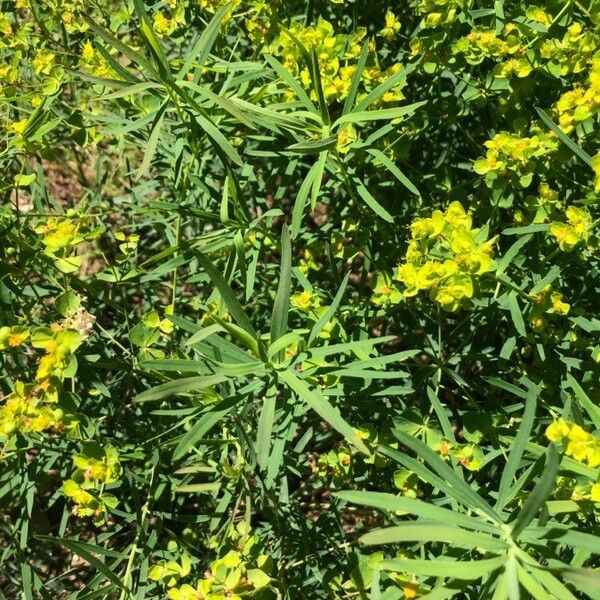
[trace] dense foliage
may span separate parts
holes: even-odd
[[[600,599],[600,247],[600,1],[409,0],[405,3],[382,0],[0,0],[0,599],[237,600],[244,598],[429,599]]]

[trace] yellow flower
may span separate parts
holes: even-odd
[[[450,275],[453,268],[451,263],[441,263],[433,261],[428,261],[418,269],[418,284],[421,289],[428,289],[437,284],[441,280]]]
[[[590,498],[593,502],[600,503],[600,483],[596,483],[592,485],[590,492]]]
[[[92,44],[90,41],[86,41],[83,46],[82,51],[82,59],[86,62],[91,62],[94,58],[95,52]]]
[[[445,223],[444,215],[439,210],[435,210],[430,218],[416,218],[411,225],[411,232],[413,239],[417,240],[418,239],[431,238],[440,235],[443,230]]]
[[[456,255],[472,253],[475,250],[476,246],[475,240],[472,231],[468,230],[461,226],[452,232],[451,239],[451,250]]]
[[[21,136],[23,135],[26,129],[28,123],[28,119],[24,118],[11,124],[10,129],[15,133]]]
[[[317,295],[309,290],[304,290],[303,292],[297,293],[290,297],[290,305],[298,310],[307,312],[313,308],[317,307],[319,304],[319,300]]]
[[[174,32],[177,27],[177,23],[174,19],[170,19],[165,16],[165,14],[160,11],[156,11],[158,12],[154,13],[153,20],[154,27],[156,34],[162,37],[166,37],[170,35]]]
[[[419,290],[419,281],[417,269],[412,263],[407,263],[398,267],[398,270],[396,279],[404,284],[406,288],[402,294],[406,297],[411,297],[416,295]]]
[[[465,210],[461,203],[457,201],[453,201],[449,206],[446,211],[445,217],[447,222],[453,227],[457,228],[459,227],[463,227],[467,230],[471,229],[472,225],[472,220],[469,214]]]
[[[197,600],[203,597],[199,595],[199,591],[188,584],[185,584],[178,588],[171,588],[167,593],[167,598],[170,600]]]
[[[552,311],[557,314],[563,315],[567,315],[570,310],[570,305],[562,300],[563,296],[560,292],[555,292],[551,294]]]
[[[385,273],[378,273],[377,282],[371,300],[375,305],[382,306],[387,306],[391,304],[396,304],[400,302],[402,298],[402,294],[390,279],[390,277]]]
[[[564,223],[554,222],[550,224],[549,233],[557,240],[560,250],[567,252],[571,251],[581,240],[572,227]]]
[[[405,599],[413,599],[418,597],[419,593],[419,587],[418,583],[414,582],[407,582],[402,585],[402,590]]]
[[[566,209],[565,214],[570,224],[581,239],[587,239],[588,231],[592,223],[592,219],[588,210],[584,208],[579,208],[571,206]]]
[[[576,460],[581,462],[585,460],[587,456],[590,442],[590,435],[577,424],[573,424],[569,433],[567,446],[565,452]]]
[[[580,243],[584,243],[588,241],[592,223],[592,219],[588,210],[584,208],[580,208],[571,206],[566,209],[565,213],[568,223],[554,222],[550,225],[549,232],[557,241],[561,250],[568,252],[572,250]]]
[[[451,312],[455,312],[461,308],[465,300],[472,298],[474,293],[473,281],[469,275],[457,273],[446,280],[443,285],[434,291],[434,299],[441,305],[444,310]]]
[[[37,74],[44,74],[48,75],[50,72],[54,63],[56,57],[54,53],[46,50],[39,50],[32,61],[32,65],[34,69]]]
[[[395,34],[399,31],[401,27],[400,23],[392,11],[388,10],[385,17],[385,27],[381,31],[381,35],[387,39],[390,40],[394,38]]]
[[[19,326],[9,327],[0,327],[0,349],[11,348],[17,347],[24,343],[30,337],[30,331],[28,328]]]
[[[358,137],[356,130],[354,126],[350,124],[343,128],[338,134],[337,149],[340,154],[347,154],[351,148],[353,144],[357,141]]]
[[[68,497],[72,499],[76,504],[85,506],[94,503],[96,500],[93,495],[82,489],[73,479],[69,479],[63,482],[63,493]]]
[[[570,430],[570,426],[564,419],[560,418],[561,419],[556,420],[547,427],[545,434],[548,440],[552,442],[562,442],[568,437]]]

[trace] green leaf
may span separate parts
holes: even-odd
[[[291,227],[291,238],[295,239],[299,234],[306,205],[311,188],[316,179],[318,168],[318,163],[314,163],[300,186],[300,187],[294,203]]]
[[[151,132],[146,145],[142,162],[136,176],[136,180],[138,181],[148,173],[152,160],[154,157],[159,140],[163,121],[168,104],[165,100],[157,112],[154,121],[152,125]]]
[[[311,345],[313,341],[317,338],[319,334],[334,316],[340,304],[347,286],[351,272],[347,272],[339,287],[335,297],[331,304],[327,309],[315,323],[310,331],[308,339],[308,344]]]
[[[502,274],[526,244],[533,239],[533,234],[528,234],[519,239],[513,244],[511,246],[502,258],[498,261],[497,270],[497,274]]]
[[[508,295],[508,300],[510,313],[512,321],[516,331],[520,336],[525,337],[527,336],[527,334],[523,317],[518,301],[517,292],[511,291]]]
[[[217,424],[223,420],[233,409],[237,403],[237,398],[233,397],[217,404],[213,406],[198,419],[180,440],[173,453],[172,460],[175,461],[181,458]]]
[[[563,583],[556,578],[552,573],[542,568],[539,568],[532,566],[530,570],[544,586],[553,597],[562,600],[576,600],[576,598]]]
[[[359,102],[354,108],[352,112],[357,112],[366,111],[368,107],[384,95],[388,91],[400,84],[404,82],[409,74],[416,69],[420,62],[420,59],[403,68],[397,73],[393,75],[388,79],[380,84]]]
[[[160,331],[157,329],[149,327],[140,322],[131,329],[128,335],[129,340],[135,345],[143,349],[151,347],[154,344],[160,339]]]
[[[353,108],[361,81],[363,73],[367,60],[369,52],[369,41],[366,40],[359,56],[355,71],[353,75],[348,93],[346,97],[342,111],[343,115],[348,114]]]
[[[371,531],[360,538],[361,543],[368,545],[376,545],[407,542],[441,542],[467,549],[482,548],[494,552],[505,553],[508,548],[507,544],[501,540],[493,538],[487,535],[466,530],[456,526],[439,523],[411,522],[392,527]]]
[[[60,315],[64,317],[68,317],[75,313],[79,307],[81,302],[80,296],[71,290],[68,290],[56,297],[55,306]]]
[[[527,395],[524,414],[516,436],[511,446],[510,453],[500,481],[498,496],[496,507],[497,510],[502,510],[507,502],[512,481],[521,464],[521,460],[531,432],[535,418],[535,413],[537,405],[537,398],[539,394],[539,388],[531,386]]]
[[[339,411],[330,404],[325,397],[314,389],[310,389],[306,383],[300,379],[291,370],[277,371],[278,378],[293,391],[312,409],[332,427],[345,437],[348,442],[354,446],[361,452],[370,456],[369,450],[358,436],[355,430],[344,420]]]
[[[507,598],[510,600],[520,600],[520,586],[518,572],[518,562],[512,549],[508,554],[504,568],[506,580]]]
[[[393,108],[368,111],[354,111],[339,118],[333,123],[332,128],[348,123],[353,123],[366,122],[380,120],[391,120],[399,118],[408,114],[412,114],[420,107],[426,104],[427,100],[407,105]]]
[[[148,45],[157,65],[159,73],[164,77],[170,77],[169,62],[157,36],[148,17],[142,0],[134,0],[134,5],[136,13],[140,21],[140,26],[142,34]]]
[[[567,373],[567,381],[574,393],[577,400],[581,406],[588,414],[596,429],[600,430],[600,408],[595,404],[591,400],[580,385],[570,373]]]
[[[404,174],[384,153],[377,149],[370,148],[366,151],[370,154],[392,173],[406,189],[418,197],[421,196],[419,191],[416,187]]]
[[[578,589],[582,591],[592,598],[598,598],[598,593],[592,595],[592,592],[600,591],[600,578],[597,569],[583,568],[571,568],[563,568],[553,570],[561,574],[564,579],[576,585]]]
[[[115,572],[111,569],[101,560],[95,554],[100,554],[124,559],[124,556],[114,551],[108,551],[97,545],[69,539],[41,535],[37,535],[36,539],[46,541],[52,544],[63,546],[80,557],[88,563],[106,579],[122,590],[127,591],[122,582]]]
[[[459,561],[440,558],[436,560],[402,559],[390,559],[384,560],[379,563],[379,567],[384,570],[399,572],[414,573],[420,575],[453,579],[476,580],[503,567],[505,561],[505,557],[499,557],[497,558],[474,561]]]
[[[406,513],[427,519],[455,525],[460,527],[492,534],[499,534],[500,528],[481,519],[444,508],[424,501],[403,496],[396,496],[386,493],[366,491],[342,491],[334,493],[334,496],[351,503],[373,507],[392,512]]]
[[[292,74],[288,72],[282,64],[273,56],[266,54],[264,56],[265,61],[271,66],[276,73],[290,88],[309,112],[319,115],[319,112],[310,99],[300,84]]]
[[[458,499],[471,509],[480,511],[485,514],[494,522],[498,524],[502,524],[502,520],[496,512],[469,486],[431,449],[427,445],[397,428],[392,429],[393,435],[403,444],[414,452],[428,464],[437,474],[444,483],[444,487],[449,490],[449,495]]]
[[[323,139],[311,140],[306,141],[294,144],[288,147],[288,151],[294,152],[300,154],[318,154],[326,150],[329,150],[336,147],[338,139],[338,135],[332,135]]]
[[[538,107],[534,108],[542,120],[557,136],[573,153],[589,166],[591,167],[592,161],[591,156],[587,153],[561,130],[553,121],[545,111]]]
[[[271,388],[262,398],[262,406],[258,425],[256,441],[256,447],[257,463],[262,470],[267,470],[268,463],[275,412],[277,397],[277,388]]]
[[[134,65],[136,65],[142,69],[146,70],[147,74],[156,74],[154,67],[143,55],[123,43],[111,33],[101,27],[88,15],[84,11],[79,14],[93,32],[99,36],[111,47],[116,49],[131,60]]]
[[[232,316],[237,322],[248,334],[254,338],[259,338],[249,319],[245,313],[240,303],[235,296],[229,285],[221,273],[215,267],[210,260],[200,253],[198,253],[197,259],[209,276],[214,285],[216,286],[224,302]]]
[[[512,534],[516,539],[526,526],[533,520],[539,509],[543,505],[554,489],[554,485],[559,466],[559,456],[555,447],[552,443],[547,449],[545,469],[532,490],[512,525]]]
[[[519,565],[517,566],[518,573],[518,578],[523,587],[528,591],[535,600],[547,600],[548,596],[548,592],[535,576],[535,575],[526,570],[523,566]]]
[[[184,394],[193,394],[228,380],[230,376],[223,374],[200,376],[179,379],[162,384],[141,393],[134,398],[134,402],[145,402],[161,400],[177,395]],[[251,368],[248,372],[252,372]]]
[[[369,207],[374,212],[381,218],[386,222],[393,223],[394,219],[387,210],[383,208],[371,194],[363,184],[355,181],[356,185],[356,190],[361,197]]]
[[[220,6],[200,36],[193,48],[185,53],[185,59],[183,64],[177,74],[177,79],[181,80],[189,73],[193,66],[200,72],[214,45],[219,35],[222,22],[225,17],[228,13],[231,7],[231,2],[226,2]]]
[[[279,283],[275,299],[271,321],[271,332],[270,339],[272,344],[286,333],[287,329],[289,306],[291,283],[292,249],[290,235],[287,225],[284,224],[281,235],[281,259],[279,275]]]
[[[175,487],[173,491],[176,493],[201,494],[210,493],[218,491],[221,487],[221,483],[217,482],[212,482],[210,483],[188,484]]]

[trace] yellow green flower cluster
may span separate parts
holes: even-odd
[[[484,461],[484,454],[480,447],[474,443],[469,443],[461,444],[442,439],[436,446],[436,450],[442,458],[446,458],[453,457],[461,466],[470,471],[479,471]]]
[[[356,70],[356,64],[366,37],[366,30],[361,28],[351,35],[336,34],[331,23],[321,18],[315,25],[308,26],[295,22],[289,28],[290,35],[284,30],[271,44],[268,51],[282,58],[283,64],[287,70],[298,77],[307,89],[312,89],[310,70],[295,39],[299,42],[310,52],[314,49],[318,60],[324,94],[328,100],[342,100],[348,95],[352,79]],[[374,87],[400,70],[401,66],[397,63],[385,71],[376,65],[367,66],[362,73],[362,81],[366,88]],[[385,93],[382,102],[394,102],[405,98],[398,87]],[[316,93],[313,89],[312,95],[316,100]]]
[[[70,273],[79,270],[83,263],[83,256],[75,254],[77,247],[84,242],[93,240],[101,233],[101,229],[90,230],[87,223],[88,219],[82,216],[81,210],[69,209],[64,216],[47,218],[35,228],[35,232],[41,235],[41,242],[44,247],[44,254],[53,259],[55,267],[63,273]]]
[[[316,469],[318,477],[322,479],[326,477],[331,479],[333,486],[339,486],[346,481],[351,471],[352,465],[352,455],[348,448],[343,447],[336,450],[332,450],[319,456]]]
[[[58,55],[47,47],[46,43],[40,39],[35,27],[35,21],[29,11],[21,13],[16,11],[12,13],[0,13],[0,50],[6,51],[6,58],[0,66],[0,93],[4,96],[10,97],[19,94],[32,108],[40,105],[45,97],[56,94],[65,78],[65,72],[60,62]],[[21,120],[26,123],[26,118]]]
[[[546,158],[557,151],[558,145],[555,134],[542,132],[526,137],[504,131],[495,135],[492,139],[484,142],[487,149],[486,156],[476,160],[473,166],[475,173],[486,176],[486,181],[491,187],[498,176],[513,175],[517,176],[525,187],[531,182],[531,177],[541,159]]]
[[[417,6],[417,10],[423,17],[421,25],[424,28],[432,28],[451,24],[456,18],[458,12],[462,9],[466,8],[469,4],[468,0],[420,0]]]
[[[106,486],[117,482],[122,471],[117,450],[109,445],[103,447],[93,442],[85,445],[82,453],[73,456],[73,462],[76,468],[71,478],[63,482],[63,493],[74,502],[75,506],[73,510],[74,514],[81,517],[92,517],[93,523],[98,527],[105,523],[107,509],[116,507],[117,501],[113,495],[103,492]]]
[[[245,20],[245,27],[252,42],[258,46],[262,46],[269,40],[273,38],[274,34],[278,27],[277,12],[282,3],[281,0],[255,0],[250,3],[249,10],[249,14]]]
[[[153,26],[157,35],[162,38],[171,36],[174,32],[186,23],[186,14],[187,2],[183,2],[176,0],[168,0],[163,4],[168,11],[158,9],[153,16]],[[216,4],[219,2],[213,2],[209,3],[205,0],[201,0],[200,5],[203,8],[208,8],[207,4]]]
[[[76,420],[59,402],[59,387],[64,378],[75,375],[77,365],[74,353],[84,340],[77,330],[65,328],[58,324],[51,328],[42,328],[35,330],[30,334],[29,329],[21,327],[0,327],[0,349],[16,348],[29,341],[34,348],[45,350],[45,354],[41,357],[37,366],[34,383],[16,382],[11,393],[0,408],[0,436],[10,436],[17,432],[26,433],[42,432],[52,430],[61,430],[76,426]]]
[[[532,308],[529,314],[529,319],[535,331],[540,331],[544,330],[547,324],[547,319],[545,315],[557,315],[566,316],[570,311],[570,304],[564,302],[562,293],[554,290],[552,285],[547,285],[534,297]]]
[[[69,33],[87,31],[89,28],[86,22],[80,18],[80,12],[88,10],[89,12],[89,7],[85,0],[46,0],[44,3],[45,17],[59,19],[61,23]],[[30,8],[30,4],[29,0],[19,0],[20,8]],[[39,10],[35,2],[31,10]]]
[[[10,436],[18,432],[27,433],[39,433],[51,430],[59,430],[69,426],[70,420],[65,414],[63,409],[57,406],[53,391],[45,390],[41,384],[26,384],[20,381],[16,381],[12,392],[5,400],[4,404],[0,408],[0,437]]]
[[[307,314],[310,320],[315,322],[323,316],[327,311],[329,307],[321,304],[319,296],[311,290],[303,290],[305,291],[294,294],[290,297],[290,306],[298,311]],[[336,331],[338,324],[337,318],[332,317],[323,327],[318,337],[322,339],[330,339]]]
[[[149,571],[148,578],[154,581],[161,581],[168,587],[174,587],[180,579],[187,576],[191,571],[191,561],[189,555],[183,553],[178,561],[174,560],[162,560],[152,566]]]
[[[595,55],[593,59],[588,81],[588,87],[577,86],[562,95],[556,104],[555,108],[558,116],[559,125],[562,130],[567,133],[571,132],[577,125],[597,114],[600,109],[600,55]]]
[[[79,65],[82,69],[97,77],[111,77],[115,78],[114,74],[110,65],[101,53],[95,49],[92,43],[89,40],[84,43],[81,54]]]
[[[517,30],[510,26],[506,26],[503,32],[505,37],[498,37],[494,29],[475,28],[467,35],[457,41],[455,45],[456,51],[464,55],[465,59],[471,64],[479,64],[488,57],[504,57],[514,55],[520,52],[522,48],[522,44]]]
[[[380,32],[381,36],[388,40],[392,40],[401,29],[401,25],[395,14],[390,10],[388,10],[385,16],[385,25]]]
[[[230,0],[198,0],[200,8],[208,11],[209,12],[214,13],[225,4],[232,1]],[[233,0],[232,5],[232,10],[235,6],[239,5],[241,0]],[[177,0],[172,0],[174,4]]]
[[[527,197],[525,203],[527,210],[533,213],[532,223],[541,223],[546,222],[555,211],[561,208],[562,204],[558,192],[550,187],[547,183],[543,182],[539,186],[537,194],[533,195]]]
[[[258,535],[252,534],[248,524],[241,522],[228,533],[228,542],[224,545],[232,547],[211,563],[203,578],[197,581],[196,585],[184,584],[178,587],[171,587],[167,593],[167,599],[172,600],[197,600],[203,598],[210,600],[239,600],[259,594],[267,588],[271,582],[270,571],[272,567],[272,560],[268,555],[257,553]],[[215,539],[215,545],[219,544]]]
[[[575,22],[568,27],[562,39],[552,37],[545,39],[540,48],[540,55],[544,60],[553,62],[560,65],[560,74],[563,76],[573,73],[579,73],[588,68],[597,49],[599,40],[595,31],[584,31],[582,23]]]
[[[424,291],[445,310],[454,312],[465,306],[475,294],[477,279],[482,275],[495,269],[492,257],[494,240],[482,241],[480,230],[473,228],[472,218],[457,201],[451,203],[445,213],[437,210],[432,213],[431,217],[415,219],[411,225],[411,239],[407,250],[405,262],[398,267],[396,279],[401,285],[400,289],[386,276],[380,275],[372,299],[375,304],[382,305],[399,302],[403,298],[416,296],[419,292]]]
[[[577,461],[587,465],[592,468],[596,468],[600,466],[600,440],[584,430],[581,426],[563,419],[559,418],[547,427],[545,434],[548,439],[552,442],[561,444],[566,455]]]
[[[559,246],[562,251],[569,252],[579,245],[587,243],[591,234],[593,221],[589,211],[585,208],[571,206],[566,209],[565,214],[567,222],[552,222],[549,229],[550,235],[554,237]]]

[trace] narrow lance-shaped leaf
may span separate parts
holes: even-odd
[[[544,110],[536,106],[536,111],[542,120],[557,136],[573,153],[589,166],[592,164],[592,157],[586,152],[569,137],[558,127]]]
[[[288,320],[289,304],[291,284],[292,250],[290,235],[287,225],[283,225],[281,237],[281,259],[279,275],[280,279],[274,304],[271,322],[271,343],[273,343],[286,333]]]
[[[509,493],[512,480],[518,469],[532,429],[535,417],[535,413],[539,391],[537,387],[531,386],[527,395],[524,414],[516,436],[510,450],[509,458],[503,471],[500,483],[497,503],[496,508],[501,511],[506,503]]]
[[[332,427],[344,436],[348,442],[354,446],[361,452],[368,455],[370,454],[369,450],[358,436],[356,432],[343,418],[338,410],[332,406],[324,396],[315,390],[311,389],[304,381],[299,378],[290,370],[278,371],[278,378],[283,382],[305,402]]]
[[[512,525],[512,534],[516,539],[521,532],[533,519],[541,507],[552,492],[559,466],[559,456],[555,447],[552,443],[548,448],[546,455],[546,465],[536,485],[527,498],[517,517]]]
[[[209,55],[212,48],[218,37],[222,21],[228,13],[232,4],[231,2],[226,2],[217,10],[209,23],[200,36],[193,48],[186,53],[184,62],[177,74],[177,79],[183,79],[190,71],[195,62],[199,73],[202,72],[202,68]]]

